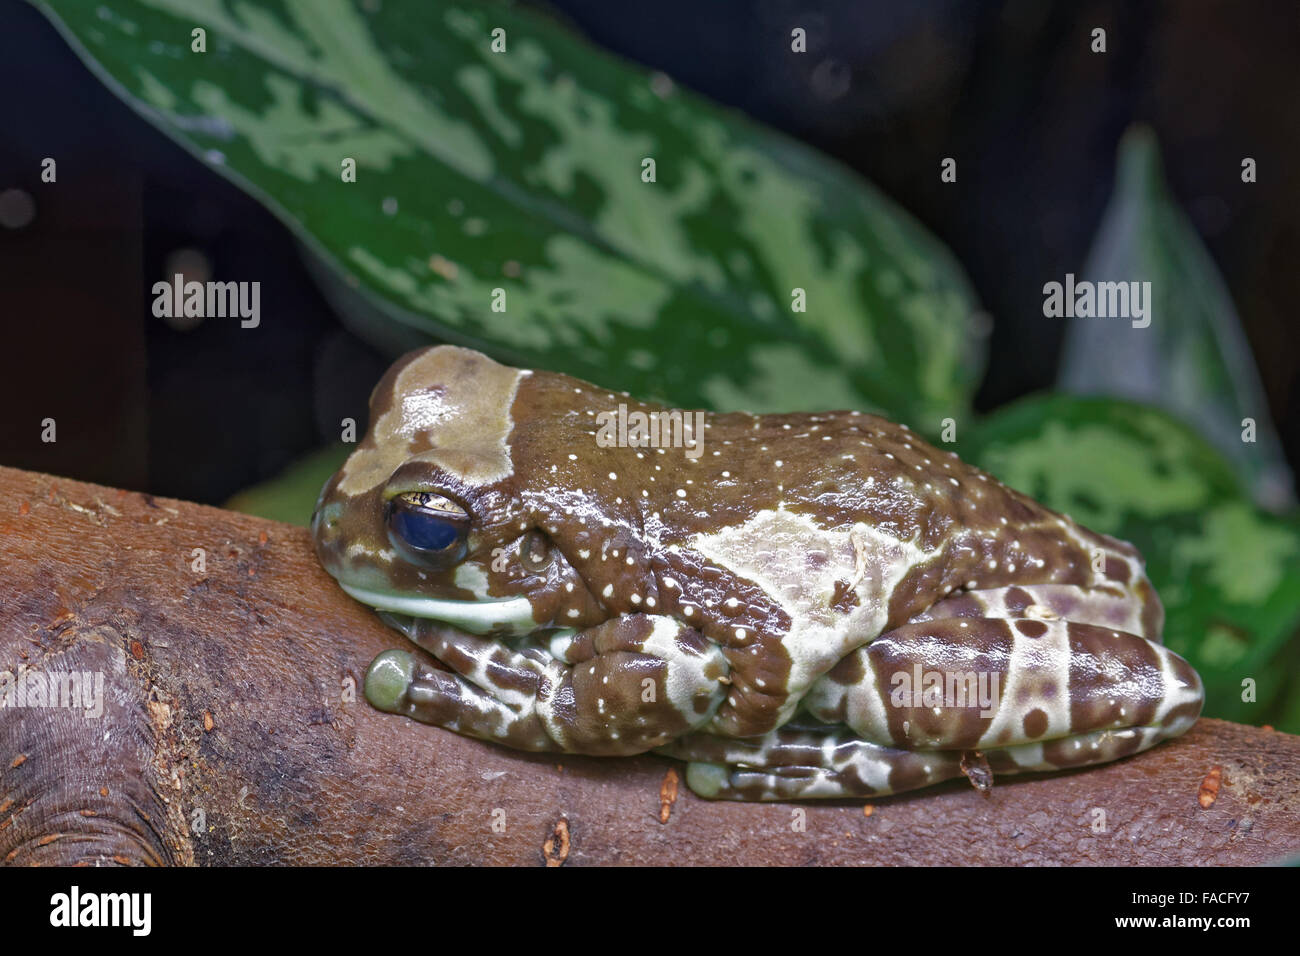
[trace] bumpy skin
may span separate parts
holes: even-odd
[[[1120,758],[1187,730],[1200,713],[1203,688],[1191,666],[1159,644],[1163,613],[1134,547],[1087,530],[879,417],[854,412],[778,415],[708,414],[696,459],[677,448],[600,447],[597,416],[625,404],[630,412],[661,410],[559,374],[510,369],[467,349],[443,346],[407,354],[390,369],[371,396],[371,431],[322,493],[312,525],[320,560],[350,593],[375,607],[446,669],[399,650],[377,657],[367,677],[367,697],[383,709],[522,749],[612,755],[655,749],[690,762],[686,781],[702,796],[740,799],[789,799],[887,794],[966,774],[983,788],[994,773],[1074,767]],[[405,559],[390,540],[385,511],[394,495],[421,491],[447,496],[471,515],[467,551],[456,566],[436,571]]]

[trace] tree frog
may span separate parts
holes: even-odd
[[[1186,731],[1200,715],[1204,689],[1194,669],[1160,643],[1163,612],[1136,548],[1090,531],[883,418],[851,410],[813,414],[685,414],[554,373],[510,368],[464,347],[436,346],[406,354],[391,367],[371,394],[369,432],[321,493],[311,524],[318,558],[339,584],[431,656],[397,648],[377,656],[365,675],[366,698],[379,709],[524,750],[612,756],[654,751],[687,762],[686,783],[707,798],[770,800],[880,796],[966,775],[985,792],[994,774],[1082,767],[1133,754]],[[614,415],[639,427],[608,428]]]

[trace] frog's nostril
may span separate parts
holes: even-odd
[[[331,503],[318,506],[312,517],[312,527],[315,532],[321,528],[332,529],[337,526],[342,510],[341,505],[337,503]]]

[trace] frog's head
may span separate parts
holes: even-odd
[[[349,595],[381,611],[438,620],[475,633],[520,634],[551,626],[587,625],[607,615],[556,544],[557,523],[581,513],[582,505],[552,491],[517,460],[544,439],[547,443],[573,439],[573,414],[557,398],[559,376],[508,368],[468,349],[442,345],[409,353],[392,366],[371,394],[369,431],[347,462],[324,486],[311,523],[318,559]],[[525,382],[534,388],[527,402],[516,402]],[[518,421],[517,404],[529,420]]]

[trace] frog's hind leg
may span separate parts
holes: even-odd
[[[1202,687],[1194,671],[1171,651],[1132,633],[1062,620],[948,618],[904,624],[851,654],[815,683],[801,703],[809,715],[833,728],[824,731],[784,729],[754,740],[735,740],[696,733],[675,741],[658,751],[691,762],[686,782],[702,796],[735,799],[790,799],[882,795],[925,786],[967,772],[982,790],[987,783],[977,752],[999,773],[1063,769],[1113,760],[1143,750],[1190,727],[1202,707]]]
[[[1005,771],[1057,769],[1107,761],[1131,754],[1186,731],[1198,716],[1204,699],[1200,678],[1184,660],[1161,645],[1126,631],[1060,619],[951,618],[905,624],[846,657],[814,685],[803,703],[818,720],[842,722],[864,738],[883,745],[912,750],[983,751],[994,769]]]
[[[791,729],[787,726],[757,738],[737,739],[702,733],[688,734],[655,751],[688,762],[685,781],[693,791],[704,798],[758,801],[847,798],[885,795],[936,783],[962,775],[961,754],[949,752],[917,752],[884,746],[862,739],[847,728]]]
[[[538,648],[516,650],[495,639],[476,636],[432,620],[390,616],[390,621],[452,671],[447,673],[405,651],[395,650],[379,655],[367,671],[365,689],[368,700],[377,708],[520,749],[609,755],[641,753],[707,721],[722,700],[728,668],[720,650],[695,630],[666,617],[637,614],[615,618],[552,644],[554,655]]]

